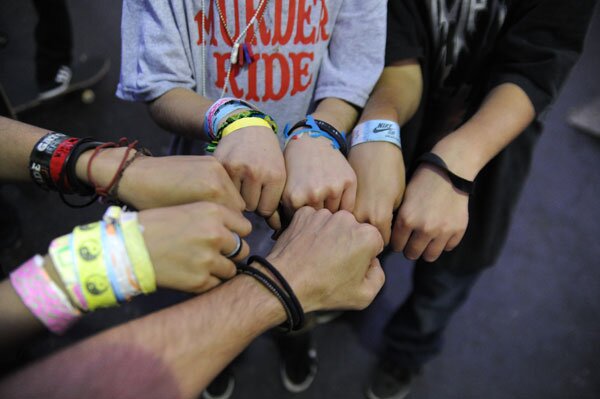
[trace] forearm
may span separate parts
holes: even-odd
[[[327,98],[320,101],[312,115],[316,119],[323,120],[336,128],[339,132],[349,132],[355,125],[358,114],[358,110],[352,105],[342,100],[335,98]]]
[[[527,127],[534,119],[535,113],[532,103],[524,91],[516,85],[511,83],[506,83],[495,88],[490,92],[477,112],[468,121],[455,131],[443,139],[434,147],[433,152],[441,156],[453,172],[469,180],[473,180],[481,169]]]
[[[410,120],[414,115],[417,110],[421,100],[422,92],[422,76],[420,66],[416,60],[408,60],[401,63],[391,66],[385,68],[368,101],[361,115],[360,122],[376,119],[385,119],[395,121],[401,126]]]
[[[169,91],[149,104],[149,110],[152,117],[157,124],[163,128],[173,133],[181,135],[188,138],[205,139],[203,124],[204,122],[204,115],[212,103],[212,101],[190,90],[181,88],[177,88]]]
[[[0,331],[0,348],[3,350],[27,341],[40,332],[44,331],[45,327],[33,314],[25,305],[13,287],[8,278],[0,283],[0,323],[3,327]],[[52,280],[64,291],[64,287],[54,268],[50,256],[44,257],[44,268]]]
[[[0,383],[0,396],[4,398],[45,396],[50,397],[118,397],[120,392],[127,392],[129,397],[163,398],[168,397],[195,398],[214,376],[260,333],[286,320],[283,309],[274,296],[249,277],[241,276],[215,289],[207,294],[107,331],[80,343],[19,372]]]
[[[29,160],[31,152],[34,146],[39,139],[49,131],[47,130],[33,126],[4,117],[0,117],[0,130],[2,145],[0,145],[0,180],[4,181],[9,180],[25,181],[30,179],[29,168]]]

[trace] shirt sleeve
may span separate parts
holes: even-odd
[[[386,26],[386,0],[344,0],[336,20],[329,45],[319,70],[319,75],[315,92],[315,101],[330,97],[338,98],[360,107],[364,106],[383,69]]]
[[[419,33],[419,24],[422,24],[422,18],[418,10],[414,0],[389,0],[388,5],[387,30],[387,38],[385,60],[385,64],[389,65],[397,61],[405,60],[414,58],[421,59],[425,56],[425,52],[423,44],[423,39]]]
[[[196,85],[192,71],[170,2],[162,0],[124,0],[121,25],[122,47],[120,81],[118,85],[116,95],[122,99],[132,101],[149,101],[154,100],[173,88],[179,87],[194,89]]]
[[[561,0],[544,0],[542,1],[522,1],[509,10],[504,30],[498,40],[494,52],[490,84],[490,89],[504,83],[512,83],[518,85],[529,97],[538,116],[542,113],[556,97],[568,74],[582,52],[584,39],[597,0],[580,0],[577,5]]]

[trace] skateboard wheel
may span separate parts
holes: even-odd
[[[81,101],[85,104],[90,104],[94,102],[95,100],[95,95],[94,91],[90,89],[87,89],[83,91],[81,95]]]

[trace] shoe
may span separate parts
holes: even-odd
[[[313,344],[312,339],[308,339],[308,345],[296,348],[291,348],[282,353],[283,359],[280,367],[280,371],[282,382],[286,390],[292,393],[299,393],[308,389],[313,382],[316,376],[318,368],[317,351]]]
[[[204,399],[227,399],[231,397],[233,393],[235,385],[235,380],[233,374],[230,369],[226,368],[215,378],[203,392],[201,397]]]
[[[40,92],[38,96],[38,100],[47,100],[52,98],[58,96],[66,91],[69,87],[72,77],[72,71],[70,67],[65,65],[61,65],[58,69],[56,74],[54,80],[40,85]]]
[[[409,396],[412,379],[415,374],[414,370],[401,367],[388,360],[383,360],[377,367],[372,377],[370,385],[365,392],[368,399],[403,399]]]

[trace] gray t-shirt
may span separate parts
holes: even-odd
[[[314,101],[329,97],[339,98],[360,107],[364,106],[383,68],[386,25],[386,0],[268,0],[261,19],[252,25],[246,36],[256,61],[232,70],[229,87],[225,95],[248,100],[275,118],[281,130],[286,123],[293,123],[304,118]],[[234,39],[247,24],[259,4],[258,0],[124,0],[122,23],[122,55],[121,76],[116,96],[129,101],[150,101],[177,87],[188,88],[202,94],[204,80],[206,96],[216,101],[220,96],[230,62],[231,42],[227,33],[227,28]],[[216,1],[220,3],[227,26],[226,30],[216,7]],[[201,28],[205,14],[204,35]]]

